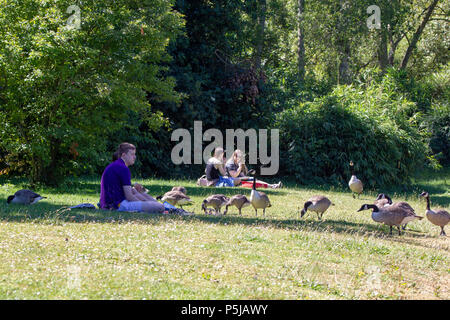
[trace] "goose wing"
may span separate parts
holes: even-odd
[[[407,202],[395,202],[397,203],[393,203],[392,206],[395,206],[403,209],[413,213],[414,215],[415,211]]]
[[[399,225],[406,222],[404,222],[405,218],[416,218],[414,217],[422,218],[417,216],[412,212],[410,210],[406,210],[400,206],[396,206],[392,205],[391,206],[387,206],[382,208],[382,211],[386,213],[384,222],[389,225]]]
[[[439,221],[439,222],[443,224],[444,225],[448,224],[450,221],[450,213],[445,210],[441,209],[436,211],[435,212],[436,217]]]

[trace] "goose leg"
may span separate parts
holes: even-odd
[[[239,208],[239,215],[243,215],[241,213],[241,208]]]
[[[405,223],[402,227],[402,230],[406,230],[407,223],[406,225]]]
[[[446,236],[446,232],[445,234],[444,228],[445,227],[441,226],[441,231],[440,235],[445,236]]]
[[[257,217],[257,209],[255,209],[255,214]]]
[[[265,207],[263,210],[263,215],[265,218]]]
[[[390,226],[390,231],[389,235],[392,235],[392,226]]]
[[[401,235],[401,231],[400,226],[397,226],[399,234],[400,235]]]

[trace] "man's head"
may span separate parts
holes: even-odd
[[[116,155],[124,161],[126,166],[130,166],[133,165],[136,159],[136,148],[133,144],[127,143],[126,142],[120,144],[117,151],[116,150]]]

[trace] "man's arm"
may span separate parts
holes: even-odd
[[[245,165],[244,164],[240,164],[237,170],[228,170],[228,171],[233,178],[235,178],[239,176],[245,167]]]
[[[123,188],[126,200],[131,201],[143,201],[137,197],[133,192],[132,190],[132,186],[130,185],[124,185]]]

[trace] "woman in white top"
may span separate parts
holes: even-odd
[[[234,181],[235,185],[240,185],[241,181],[245,181],[249,180],[253,181],[253,177],[248,177],[247,175],[249,171],[245,164],[245,155],[241,150],[237,149],[233,153],[233,154],[230,158],[226,163],[226,171],[229,176],[235,179]],[[270,188],[280,188],[282,185],[281,181],[276,184],[270,184],[260,180],[255,181],[265,188],[269,187]]]

